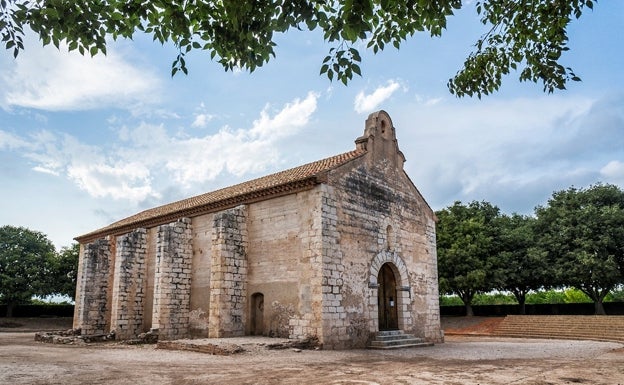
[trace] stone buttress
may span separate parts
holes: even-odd
[[[158,329],[159,339],[164,340],[178,339],[187,337],[189,333],[190,287],[192,272],[192,244],[191,219],[183,218],[175,222],[159,226],[158,231],[153,316],[152,328]]]
[[[145,229],[138,229],[130,233],[117,237],[117,242],[115,262],[115,274],[113,282],[113,297],[111,315],[111,329],[115,331],[115,339],[122,340],[134,338],[142,332],[144,312],[144,302],[146,290],[146,262],[147,238]]]
[[[78,325],[81,329],[81,334],[86,335],[103,334],[108,332],[110,327],[108,320],[108,314],[110,314],[110,308],[107,300],[109,292],[110,262],[110,245],[108,239],[102,238],[83,246],[81,273],[79,279],[79,296],[76,301],[78,306]]]
[[[246,254],[247,242],[247,210],[245,206],[239,206],[234,208],[215,213],[213,225],[211,274],[210,289],[209,337],[214,338],[240,336],[245,335],[245,329],[247,301],[247,258]]]

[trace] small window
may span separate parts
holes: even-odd
[[[388,225],[386,229],[386,249],[389,251],[394,248],[394,245],[395,241],[393,233],[393,229],[391,225]]]

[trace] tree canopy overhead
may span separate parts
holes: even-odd
[[[294,29],[320,30],[330,47],[327,56],[319,59],[320,73],[347,84],[354,74],[360,75],[361,55],[358,48],[364,46],[376,53],[390,45],[397,49],[418,31],[439,37],[447,25],[447,19],[463,6],[461,0],[252,0],[231,1],[155,0],[107,1],[101,0],[0,0],[0,36],[5,47],[16,56],[24,49],[23,33],[28,27],[37,34],[44,45],[53,44],[58,48],[64,41],[70,51],[76,50],[83,54],[106,53],[107,38],[131,38],[137,33],[148,34],[161,43],[172,42],[179,51],[172,65],[172,74],[188,71],[184,56],[194,50],[204,50],[227,70],[239,68],[252,72],[276,56],[274,34]],[[482,22],[489,30],[477,40],[473,51],[465,61],[464,65],[448,83],[449,91],[458,96],[486,95],[500,89],[503,75],[517,69],[521,81],[541,82],[546,93],[565,88],[566,82],[580,80],[570,69],[561,64],[562,54],[568,50],[567,26],[598,0],[481,0],[474,4]]]

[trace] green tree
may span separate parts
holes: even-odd
[[[59,253],[54,256],[52,263],[53,265],[51,273],[49,277],[50,290],[55,294],[65,295],[75,300],[75,296],[77,276],[78,265],[80,245],[78,243],[74,243],[69,247],[63,247]]]
[[[354,74],[360,75],[361,54],[356,47],[364,45],[375,53],[391,45],[398,49],[404,41],[419,31],[440,37],[447,24],[447,19],[463,6],[461,0],[348,0],[326,1],[292,0],[190,1],[50,0],[0,0],[0,35],[5,46],[15,56],[24,48],[23,37],[25,28],[29,28],[37,34],[44,45],[53,44],[57,47],[65,40],[69,49],[92,55],[106,51],[107,38],[132,38],[136,32],[148,34],[161,43],[172,42],[179,50],[172,66],[172,75],[178,71],[187,72],[185,57],[191,50],[204,50],[227,70],[238,68],[253,71],[275,57],[274,35],[293,29],[319,30],[331,48],[322,62],[320,73],[347,84]],[[566,81],[579,80],[571,70],[560,63],[562,53],[568,50],[567,26],[593,6],[595,0],[537,0],[529,1],[507,0],[481,0],[474,4],[482,22],[490,30],[477,40],[474,51],[466,59],[464,66],[448,84],[450,91],[459,96],[488,94],[500,88],[502,76],[517,69],[521,81],[542,82],[545,92],[565,88]]]
[[[545,287],[548,276],[548,268],[547,253],[535,246],[535,232],[534,228],[535,218],[514,214],[510,216],[502,215],[498,220],[500,231],[497,244],[498,264],[496,268],[499,284],[498,289],[511,292],[516,299],[520,307],[520,314],[525,314],[526,295],[531,291]]]
[[[624,281],[624,192],[614,185],[597,184],[585,189],[571,188],[553,193],[546,207],[536,207],[538,233],[543,247],[548,251],[551,264],[555,268],[554,283],[561,286],[574,286],[589,296],[594,301],[596,314],[605,314],[602,302],[609,292]]]
[[[52,272],[53,267],[51,262],[55,252],[54,247],[44,234],[23,227],[3,226],[0,230],[0,300],[7,305],[7,317],[11,317],[15,306],[20,303],[29,302],[33,295],[47,295],[52,293],[48,279]]]
[[[496,219],[499,215],[499,209],[487,202],[480,202],[474,201],[465,206],[459,200],[451,206],[435,213],[439,220],[437,227],[438,273],[441,293],[453,293],[458,295],[466,307],[466,315],[473,315],[472,302],[476,293],[490,291],[496,287],[492,274],[493,257],[495,249],[495,241],[497,234]]]

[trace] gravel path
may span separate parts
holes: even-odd
[[[159,350],[152,346],[132,346],[116,344],[84,345],[53,345],[34,342],[32,333],[0,333],[0,384],[130,384],[135,385],[180,384],[414,384],[474,385],[479,384],[501,384],[554,385],[578,383],[611,385],[624,384],[624,348],[622,344],[588,341],[540,340],[449,336],[446,343],[426,348],[385,351],[362,350],[344,351],[318,351],[268,350],[260,345],[246,345],[246,352],[230,356],[215,356],[192,352]]]

